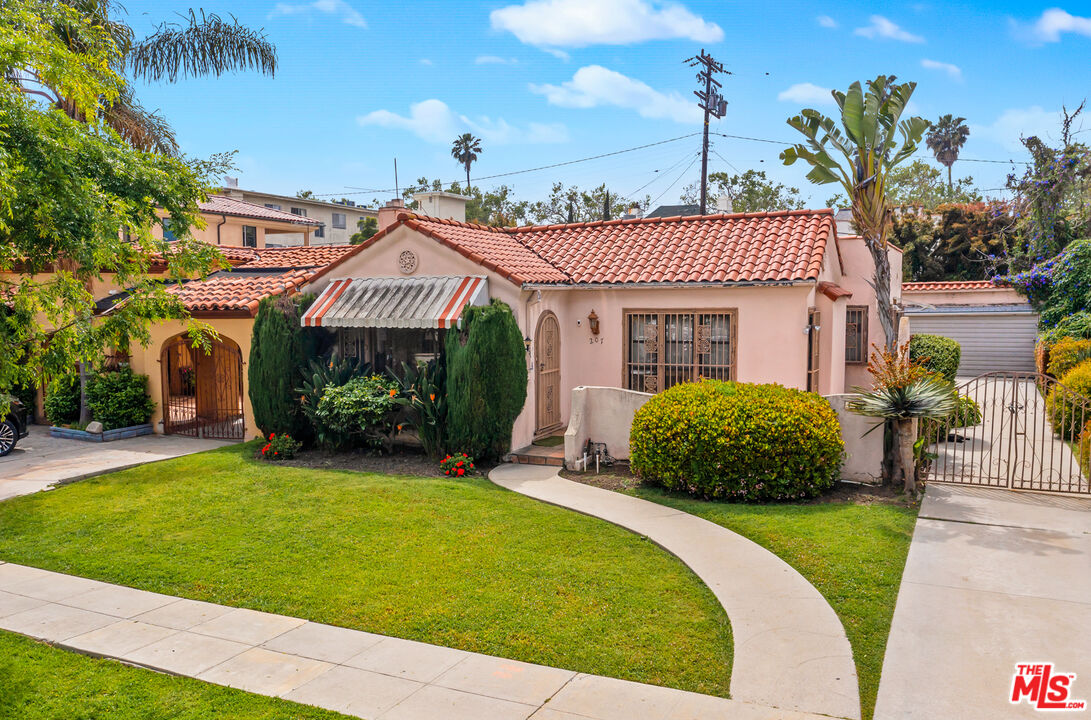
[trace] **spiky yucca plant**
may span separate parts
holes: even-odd
[[[900,467],[906,492],[916,492],[913,446],[916,439],[916,420],[945,418],[957,408],[958,397],[955,386],[940,375],[930,371],[909,357],[909,347],[907,343],[892,350],[878,349],[873,352],[868,368],[873,378],[873,388],[869,390],[855,388],[859,396],[845,405],[848,410],[857,414],[893,421],[895,429]]]

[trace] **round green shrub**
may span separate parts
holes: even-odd
[[[44,411],[49,422],[55,426],[64,425],[76,422],[79,418],[80,412],[80,384],[79,377],[73,374],[58,377],[51,381],[47,387],[44,402]]]
[[[676,385],[652,397],[635,415],[631,432],[631,467],[643,480],[704,498],[754,502],[811,498],[831,488],[838,479],[844,448],[837,415],[828,402],[819,395],[774,385],[748,384],[707,380]]]
[[[1085,360],[1068,371],[1060,380],[1060,385],[1055,385],[1046,398],[1046,411],[1055,432],[1061,437],[1068,440],[1075,440],[1082,430],[1085,423],[1091,419],[1091,404],[1086,399],[1091,397],[1091,360]]]
[[[135,426],[147,423],[154,411],[156,405],[149,396],[147,390],[147,376],[133,373],[130,368],[124,367],[117,370],[98,373],[90,377],[87,384],[87,401],[92,419],[102,423],[104,430]]]
[[[1071,369],[1084,360],[1091,359],[1091,339],[1063,338],[1050,347],[1046,372],[1056,378],[1060,378],[1067,374]]]
[[[939,373],[950,382],[955,382],[961,359],[961,346],[957,341],[943,336],[926,334],[911,335],[910,344],[910,359],[919,363],[931,371]]]
[[[318,435],[329,446],[341,449],[357,446],[373,449],[390,449],[398,406],[396,401],[397,385],[393,379],[378,375],[351,378],[343,385],[327,387],[318,403],[316,414]]]

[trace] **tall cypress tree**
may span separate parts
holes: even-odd
[[[446,342],[447,376],[447,419],[448,447],[451,452],[464,452],[476,459],[497,459],[509,451],[513,426],[526,401],[528,376],[526,354],[521,332],[509,306],[496,298],[487,306],[467,307],[463,313],[461,330],[448,330]]]
[[[299,399],[294,389],[302,384],[302,370],[310,354],[310,340],[300,322],[301,316],[314,300],[313,294],[292,297],[278,296],[261,300],[253,328],[248,374],[249,394],[257,426],[266,437],[271,433],[287,433],[300,440],[309,441],[311,433],[309,424],[300,409]]]

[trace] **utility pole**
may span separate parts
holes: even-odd
[[[700,215],[705,215],[707,206],[707,178],[709,139],[709,120],[710,116],[720,119],[726,114],[727,101],[722,97],[719,91],[723,85],[712,76],[721,73],[732,74],[724,69],[723,65],[702,49],[699,54],[684,61],[688,66],[702,68],[696,75],[698,82],[703,84],[703,90],[693,91],[700,101],[699,105],[704,111],[701,182],[700,183]]]

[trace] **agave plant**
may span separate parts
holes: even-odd
[[[906,492],[916,492],[914,449],[916,439],[916,420],[945,418],[958,408],[958,396],[955,387],[940,375],[929,371],[909,358],[908,343],[892,351],[882,350],[874,352],[868,366],[875,385],[871,390],[855,389],[859,396],[846,404],[846,409],[857,414],[891,421],[895,429],[895,446]]]

